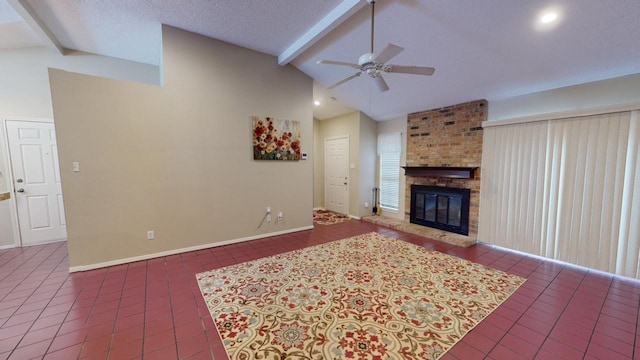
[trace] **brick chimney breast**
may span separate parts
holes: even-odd
[[[483,135],[482,122],[487,120],[487,100],[477,100],[471,102],[409,114],[407,128],[407,145],[406,166],[461,167],[478,167],[473,179],[459,179],[406,176],[405,209],[405,220],[409,221],[411,195],[411,184],[460,188],[466,188],[471,190],[469,213],[469,240],[477,242],[478,226],[479,198]],[[456,243],[462,235],[444,232],[433,228],[433,234],[428,234],[435,239],[440,239],[451,237],[448,242]]]

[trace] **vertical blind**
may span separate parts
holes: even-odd
[[[632,111],[592,116],[489,127],[484,129],[480,206],[480,222],[479,237],[482,241],[530,253],[640,279],[640,136],[640,117],[638,111]]]
[[[398,210],[399,204],[399,199],[400,159],[402,148],[401,137],[401,133],[393,133],[389,134],[379,134],[378,139],[379,169],[380,205],[383,207],[395,210]]]

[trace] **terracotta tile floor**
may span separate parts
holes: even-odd
[[[226,359],[225,353],[198,289],[194,274],[207,270],[372,231],[376,231],[525,277],[529,280],[511,297],[450,350],[442,359],[625,359],[640,358],[640,336],[638,320],[640,297],[640,282],[608,275],[503,250],[486,245],[462,248],[435,242],[417,236],[359,221],[350,221],[330,226],[318,226],[312,230],[79,273],[68,274],[66,242],[0,251],[0,359]]]

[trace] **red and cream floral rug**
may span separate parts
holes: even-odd
[[[326,210],[313,210],[313,222],[322,225],[328,225],[340,223],[352,219],[347,216],[330,211]]]
[[[325,244],[197,274],[199,285],[230,359],[342,359],[437,359],[513,293],[526,279],[442,253],[427,250],[418,246],[373,232]]]

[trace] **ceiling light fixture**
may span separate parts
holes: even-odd
[[[540,22],[547,24],[554,22],[558,18],[558,14],[554,12],[550,12],[545,14],[540,17]]]
[[[315,106],[319,106],[320,105],[320,101],[316,100],[315,99],[314,104]]]
[[[548,7],[539,12],[536,18],[535,24],[534,26],[536,30],[541,31],[548,31],[558,26],[561,21],[563,17],[563,13],[561,8],[557,6]]]

